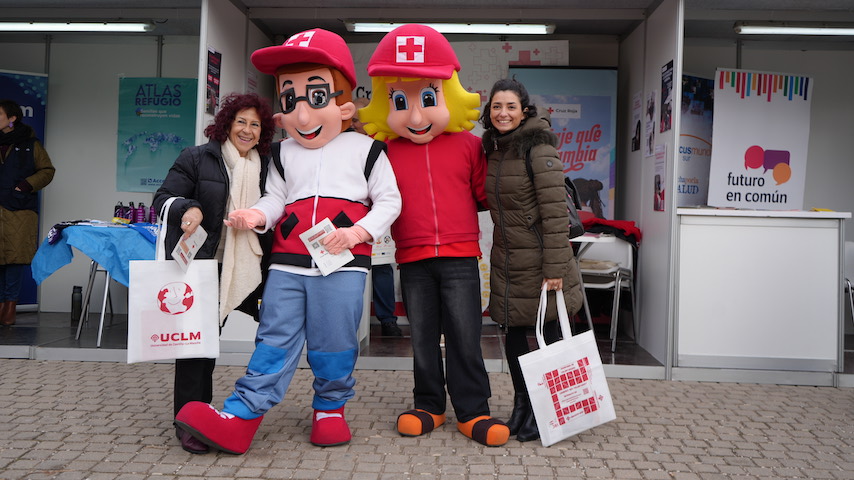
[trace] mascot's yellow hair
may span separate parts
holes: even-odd
[[[399,136],[387,125],[387,118],[390,112],[387,92],[388,90],[387,84],[400,81],[413,81],[420,80],[420,78],[410,78],[378,76],[372,78],[372,87],[373,95],[368,106],[359,110],[359,119],[366,124],[364,128],[367,134],[380,141],[391,140]],[[480,95],[464,89],[459,80],[457,72],[453,72],[451,78],[442,81],[442,86],[445,102],[450,114],[450,121],[445,131],[453,133],[472,129],[479,117]]]

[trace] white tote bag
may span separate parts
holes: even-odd
[[[559,322],[564,339],[546,346],[543,334],[547,297],[547,290],[542,290],[537,316],[536,335],[539,349],[519,357],[519,361],[539,431],[542,445],[548,446],[592,428],[615,419],[616,415],[595,338],[591,330],[572,336],[562,290],[556,293]]]
[[[185,358],[215,358],[219,357],[218,286],[218,266],[216,260],[193,260],[185,273],[174,260],[165,260],[165,239],[167,226],[164,221],[157,223],[164,223],[157,237],[155,260],[136,260],[130,262],[130,283],[128,293],[128,363]],[[160,217],[164,218],[174,198],[170,198],[164,206]]]

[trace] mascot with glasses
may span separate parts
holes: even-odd
[[[262,300],[255,350],[243,375],[221,410],[201,402],[190,402],[177,414],[176,423],[206,444],[228,453],[241,454],[247,451],[265,413],[283,400],[305,346],[314,381],[311,443],[318,446],[342,445],[351,441],[351,433],[344,416],[344,404],[355,395],[353,372],[359,352],[358,328],[361,321],[366,278],[371,262],[372,240],[387,231],[401,210],[401,199],[394,174],[384,150],[384,144],[349,128],[356,109],[352,101],[352,90],[357,82],[351,52],[340,36],[322,29],[311,29],[292,36],[281,45],[256,50],[250,59],[259,71],[275,76],[283,113],[275,115],[277,125],[289,135],[274,152],[265,195],[252,208],[232,211],[226,225],[263,232],[275,228],[272,263]],[[354,259],[324,276],[307,249],[312,245],[324,254],[336,255],[349,250]],[[328,219],[334,227],[327,235],[309,235],[305,244],[300,235]]]

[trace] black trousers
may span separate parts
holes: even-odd
[[[512,381],[516,392],[527,396],[527,391],[525,385],[518,358],[523,355],[529,353],[532,349],[528,337],[528,333],[533,327],[506,327],[505,342],[505,352],[507,359]],[[560,339],[560,331],[558,321],[553,321],[545,323],[544,330],[544,337],[546,344],[550,344]],[[533,349],[537,349],[535,342]]]
[[[205,358],[196,358],[192,359],[178,359],[175,363],[174,392],[174,415],[187,403],[191,401],[201,401],[210,404],[213,394],[213,373],[215,366],[215,359]]]
[[[476,257],[441,257],[400,264],[401,286],[411,332],[410,343],[413,349],[414,407],[435,414],[441,414],[446,412],[446,398],[449,396],[458,421],[466,422],[483,415],[490,415],[488,400],[491,395],[490,385],[481,350],[482,317],[479,272]],[[440,337],[445,334],[445,361],[443,365]]]

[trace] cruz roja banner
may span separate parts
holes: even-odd
[[[558,151],[564,166],[564,172],[574,183],[578,190],[583,210],[593,213],[596,217],[614,219],[616,136],[617,70],[608,68],[510,67],[508,75],[524,84],[537,108],[550,112],[552,130],[558,137]]]
[[[715,84],[712,152],[709,181],[709,206],[764,210],[803,210],[804,190],[810,128],[810,112],[813,84],[812,78],[797,75],[738,70],[719,69],[716,73]]]

